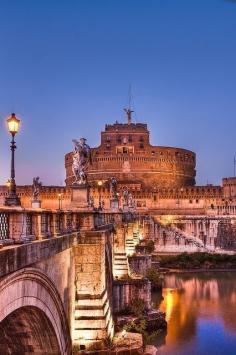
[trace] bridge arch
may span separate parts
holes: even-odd
[[[24,268],[7,276],[0,281],[0,344],[8,348],[10,353],[17,353],[16,345],[19,353],[35,352],[39,354],[61,354],[66,355],[71,353],[71,338],[67,319],[60,296],[56,288],[50,279],[40,271],[34,268]]]

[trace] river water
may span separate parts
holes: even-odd
[[[170,274],[165,276],[164,283],[164,288],[162,294],[164,298],[161,301],[160,292],[153,293],[153,301],[154,305],[166,313],[166,319],[168,324],[167,333],[159,335],[152,343],[156,345],[159,349],[158,354],[179,355],[236,355],[236,272],[205,272],[203,273],[192,273]]]

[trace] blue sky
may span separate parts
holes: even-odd
[[[14,110],[22,119],[21,131],[17,137],[17,184],[31,183],[33,176],[40,176],[44,184],[62,184],[64,180],[64,154],[72,149],[72,139],[86,136],[91,147],[97,145],[100,139],[100,132],[106,124],[125,120],[123,108],[128,103],[128,87],[132,83],[133,101],[136,122],[148,122],[152,144],[184,147],[197,152],[197,184],[213,183],[219,184],[223,176],[233,175],[233,158],[236,153],[235,139],[236,119],[236,4],[222,0],[33,0],[0,0],[0,183],[4,183],[9,175],[10,156],[9,149],[9,137],[5,128],[5,117]]]

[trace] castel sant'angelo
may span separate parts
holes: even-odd
[[[152,146],[150,143],[150,136],[147,124],[139,123],[133,123],[131,117],[131,110],[128,110],[128,123],[120,123],[116,122],[112,125],[106,125],[105,130],[101,134],[101,143],[99,147],[92,148],[91,163],[88,172],[89,181],[94,182],[101,180],[106,180],[114,176],[120,183],[136,184],[140,184],[144,187],[174,187],[191,186],[195,185],[195,154],[188,150],[170,147]],[[65,158],[66,176],[66,185],[70,186],[73,180],[72,171],[72,163],[73,153],[68,153]]]
[[[119,208],[123,207],[123,200],[122,193],[125,186],[131,193],[137,210],[144,210],[164,214],[182,214],[203,215],[210,213],[214,215],[236,213],[236,177],[224,178],[221,186],[208,185],[202,186],[197,186],[195,181],[196,171],[196,156],[194,152],[181,148],[150,145],[150,135],[147,123],[133,123],[132,118],[132,109],[126,109],[127,119],[125,123],[116,122],[105,126],[105,130],[101,132],[101,144],[97,147],[91,147],[91,158],[87,171],[87,175],[90,188],[90,195],[94,202],[94,208],[98,206],[100,199],[105,210],[110,208],[110,193],[109,182],[113,177],[118,181]],[[42,186],[41,191],[42,208],[58,208],[59,199],[64,208],[69,208],[71,203],[71,192],[73,185],[73,174],[72,170],[73,152],[65,154],[66,186]],[[17,186],[18,193],[21,198],[23,207],[30,208],[32,197],[32,185]],[[0,189],[0,200],[4,201],[7,191],[7,187],[3,185]]]

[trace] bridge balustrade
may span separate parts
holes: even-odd
[[[42,234],[46,236],[49,235],[50,235],[49,227],[50,219],[50,214],[48,213],[42,213],[41,222],[41,230]]]
[[[9,237],[9,213],[4,212],[0,212],[0,241],[3,240],[8,239]]]
[[[24,243],[36,240],[54,237],[67,234],[75,231],[79,231],[82,229],[93,230],[97,230],[105,228],[111,228],[115,223],[123,220],[130,221],[134,219],[134,217],[131,213],[121,214],[108,213],[103,211],[99,212],[89,211],[70,211],[62,210],[58,211],[52,210],[28,210],[16,208],[7,209],[1,207],[0,214],[0,244],[2,245],[16,243]]]
[[[16,209],[0,208],[0,246],[9,245],[15,243],[24,243],[32,241],[36,239],[44,239],[66,234],[80,230],[80,225],[83,220],[83,216],[81,212],[63,211],[37,211],[21,209]]]
[[[26,213],[26,235],[28,236],[33,234],[32,225],[33,224],[32,219],[32,214],[30,213]]]

